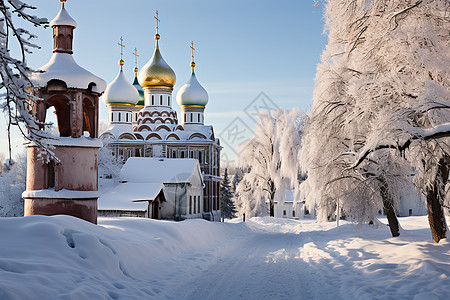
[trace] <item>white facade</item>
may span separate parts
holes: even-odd
[[[300,197],[297,199],[294,198],[294,195],[292,190],[287,189],[285,192],[284,199],[283,201],[274,201],[274,217],[281,218],[299,219],[306,218],[315,218],[315,209],[309,210],[305,207],[303,199]]]
[[[204,198],[203,194],[204,184],[198,160],[194,159],[176,159],[141,157],[130,157],[121,170],[121,183],[103,194],[99,200],[99,211],[101,215],[118,215],[140,216],[158,219],[169,219],[180,220],[194,218],[202,218]]]

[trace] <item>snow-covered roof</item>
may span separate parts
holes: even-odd
[[[130,157],[122,168],[121,171],[121,179],[128,182],[141,183],[159,182],[160,183],[188,183],[192,181],[193,177],[197,174],[202,181],[202,178],[199,164],[197,159],[179,158],[175,159],[144,157]]]
[[[143,211],[147,210],[148,202],[155,199],[164,187],[163,183],[140,183],[129,182],[125,183],[121,183],[111,190],[102,195],[98,200],[98,210],[136,210]]]
[[[60,25],[64,25],[69,26],[76,27],[77,25],[76,21],[71,17],[65,9],[63,6],[57,15],[50,23],[50,25],[51,27]]]
[[[179,106],[192,105],[196,105],[205,106],[208,102],[208,94],[201,84],[197,80],[194,72],[192,72],[191,76],[188,82],[179,89],[176,99]]]
[[[48,189],[36,190],[29,190],[22,193],[22,198],[47,198],[54,199],[52,198],[72,199],[95,198],[100,197],[100,192],[96,191],[80,191],[63,189],[56,192],[52,187]]]
[[[103,142],[101,139],[82,136],[78,138],[66,137],[56,137],[53,139],[46,139],[46,143],[50,145],[66,146],[85,147],[99,147],[97,148],[103,147]],[[25,145],[30,146],[34,146],[38,145],[35,142],[31,141],[30,142],[26,142]]]
[[[64,81],[68,88],[76,88],[87,89],[90,83],[94,83],[95,84],[92,89],[95,92],[102,93],[106,88],[106,82],[102,79],[94,75],[77,64],[71,54],[65,53],[54,53],[48,63],[32,74],[31,79],[34,85],[38,87],[45,87],[49,81],[55,79]]]
[[[108,105],[117,104],[130,104],[135,105],[140,99],[138,90],[127,80],[121,69],[117,76],[112,82],[108,84],[103,96],[102,97],[103,102]]]

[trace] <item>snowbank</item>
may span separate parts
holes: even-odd
[[[310,219],[300,221],[269,218],[256,218],[244,223],[217,223],[197,219],[178,222],[128,218],[104,218],[99,220],[99,226],[68,216],[32,216],[23,218],[0,218],[0,299],[222,299],[315,299],[445,299],[450,292],[450,242],[433,245],[425,217],[412,217],[399,219],[404,229],[400,238],[389,238],[389,230],[383,226],[377,229],[372,226],[357,227],[348,223],[336,228],[334,223],[316,223]]]

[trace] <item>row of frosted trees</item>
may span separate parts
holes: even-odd
[[[413,174],[415,188],[425,196],[430,227],[434,243],[446,237],[447,227],[444,214],[448,177],[450,162],[450,43],[450,3],[444,0],[388,0],[330,0],[323,3],[328,42],[317,71],[312,110],[300,123],[298,114],[280,111],[261,115],[254,136],[241,150],[241,167],[247,170],[236,190],[236,203],[239,209],[252,215],[264,214],[267,209],[265,201],[269,202],[269,213],[273,216],[273,203],[286,188],[301,190],[307,206],[316,208],[319,219],[325,220],[334,215],[338,204],[346,216],[361,223],[375,222],[377,213],[382,209],[387,216],[392,235],[397,236],[401,233],[395,211],[398,207],[400,191],[409,185]],[[299,187],[298,184],[304,176],[308,177]]]

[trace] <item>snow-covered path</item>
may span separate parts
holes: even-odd
[[[216,250],[215,255],[216,262],[207,268],[196,273],[173,291],[171,299],[360,299],[445,299],[450,291],[450,248],[447,242],[442,245],[408,245],[408,241],[389,238],[387,228],[371,230],[356,229],[351,223],[335,229],[333,223],[318,224],[313,221],[304,220],[302,226],[296,221],[265,218],[247,222],[249,230],[228,239],[226,246]],[[435,249],[436,256],[424,255],[423,248]],[[386,238],[384,241],[371,240],[375,235]],[[424,237],[430,233],[425,228],[420,230]],[[406,230],[402,235],[410,235]]]
[[[101,219],[98,226],[67,216],[46,217],[35,216],[24,218],[0,218],[0,299],[417,299],[446,299],[450,292],[450,243],[446,241],[433,246],[425,217],[412,217],[399,219],[404,229],[399,238],[390,238],[388,227],[357,226],[345,222],[337,229],[334,223],[317,223],[311,220],[292,220],[268,218],[255,218],[247,222],[215,223],[199,220],[176,222],[121,218]]]

